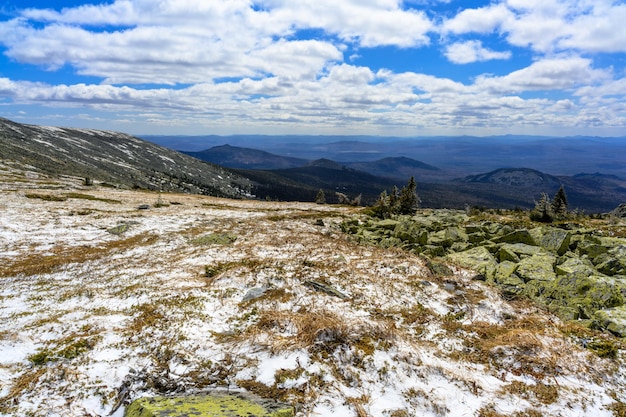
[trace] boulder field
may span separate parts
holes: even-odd
[[[414,216],[402,216],[382,220],[369,217],[353,218],[342,223],[342,229],[360,242],[371,243],[385,247],[397,247],[454,265],[476,271],[475,279],[483,280],[498,286],[504,298],[528,297],[565,320],[575,320],[590,327],[607,330],[619,337],[626,337],[626,238],[610,236],[606,231],[573,222],[556,224],[548,224],[514,221],[509,218],[498,221],[453,210],[421,210]]]

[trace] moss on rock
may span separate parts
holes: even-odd
[[[485,276],[485,278],[490,280],[496,277],[495,275],[497,263],[495,258],[488,249],[482,246],[481,246],[461,252],[448,254],[447,259],[466,268],[472,269]]]
[[[147,397],[136,400],[126,409],[125,417],[186,417],[190,416],[201,417],[247,417],[251,416],[262,417],[291,417],[295,416],[293,407],[283,404],[254,397],[248,394],[219,394],[171,397]]]
[[[522,259],[518,264],[517,273],[525,282],[532,280],[547,281],[553,281],[556,277],[556,273],[554,272],[554,268],[556,261],[556,256],[549,254],[538,254],[527,258]]]

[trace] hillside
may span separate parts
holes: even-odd
[[[207,160],[221,161],[231,167],[244,165],[250,167],[238,172],[253,181],[252,193],[258,197],[282,200],[313,201],[319,189],[323,189],[330,202],[334,202],[334,192],[341,192],[355,197],[360,194],[364,204],[372,204],[384,189],[390,191],[394,185],[400,187],[412,176],[416,178],[424,207],[441,208],[463,208],[467,206],[502,208],[532,208],[543,193],[554,194],[561,185],[565,186],[571,209],[582,210],[589,212],[609,212],[626,199],[626,181],[614,175],[598,174],[579,174],[572,176],[555,176],[530,168],[501,168],[488,172],[457,178],[450,178],[453,171],[440,169],[432,165],[406,157],[390,157],[370,161],[340,162],[325,158],[308,161],[290,158],[248,148],[226,146],[206,150],[202,153],[188,153]],[[301,165],[288,169],[281,169],[287,162]],[[350,141],[340,144],[345,147],[355,147],[358,143]],[[263,169],[251,169],[254,165],[267,167]],[[367,151],[372,144],[367,144],[363,151]],[[509,164],[509,160],[500,160],[504,164]]]
[[[402,249],[361,244],[343,232],[342,225],[367,225],[367,220],[357,209],[327,205],[232,200],[188,194],[173,194],[82,186],[80,179],[37,175],[16,163],[0,163],[0,416],[122,416],[132,400],[145,396],[200,393],[215,390],[248,391],[292,405],[296,417],[356,416],[389,417],[423,416],[556,417],[620,417],[626,409],[625,350],[619,339],[563,321],[524,299],[504,299],[500,290],[476,278],[476,272],[451,264],[446,266]],[[415,218],[428,220],[432,212],[424,212]],[[387,231],[390,223],[381,222],[377,225]],[[495,217],[484,225],[493,229]]]
[[[64,175],[86,178],[105,183],[115,187],[187,192],[219,196],[240,197],[246,196],[249,183],[246,179],[215,165],[208,164],[186,155],[122,133],[84,129],[72,129],[18,124],[5,119],[0,119],[0,154],[3,160],[8,160],[31,166],[35,170],[44,174],[59,176]]]
[[[227,144],[210,148],[199,152],[192,152],[188,151],[184,153],[204,161],[230,168],[251,169],[279,169],[299,167],[305,165],[308,161],[304,159],[286,157],[255,149],[232,146]]]

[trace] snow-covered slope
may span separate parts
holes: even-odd
[[[471,278],[471,272],[453,268],[451,276],[435,276],[420,257],[405,252],[357,245],[340,232],[339,223],[355,214],[350,208],[298,203],[273,203],[83,187],[69,178],[64,185],[74,190],[40,189],[46,181],[2,164],[3,186],[0,190],[0,416],[123,416],[125,406],[133,399],[158,393],[190,393],[219,388],[246,389],[296,405],[298,416],[624,416],[626,387],[623,349],[604,359],[585,347],[590,343],[620,346],[616,340],[566,324],[527,303],[503,301],[497,290]],[[144,203],[152,206],[147,210],[137,210]]]
[[[245,197],[251,183],[246,179],[218,166],[202,162],[194,158],[123,133],[85,129],[75,129],[19,124],[0,117],[0,155],[4,159],[34,166],[41,172],[52,175],[68,175],[85,178],[98,182],[104,182],[117,187],[198,193],[210,195],[232,197]]]

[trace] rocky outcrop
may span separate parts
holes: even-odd
[[[475,278],[487,281],[499,286],[506,298],[527,296],[567,320],[578,320],[587,325],[604,328],[623,338],[626,334],[626,239],[602,236],[594,229],[586,229],[570,223],[559,227],[545,225],[528,228],[522,228],[496,222],[476,219],[461,211],[447,210],[425,210],[413,217],[404,216],[380,221],[373,219],[362,221],[352,220],[343,224],[344,231],[353,235],[359,240],[387,247],[396,246],[432,258],[440,258],[448,263],[475,271]]]
[[[621,218],[625,218],[626,216],[626,203],[622,203],[611,212],[611,214]]]

